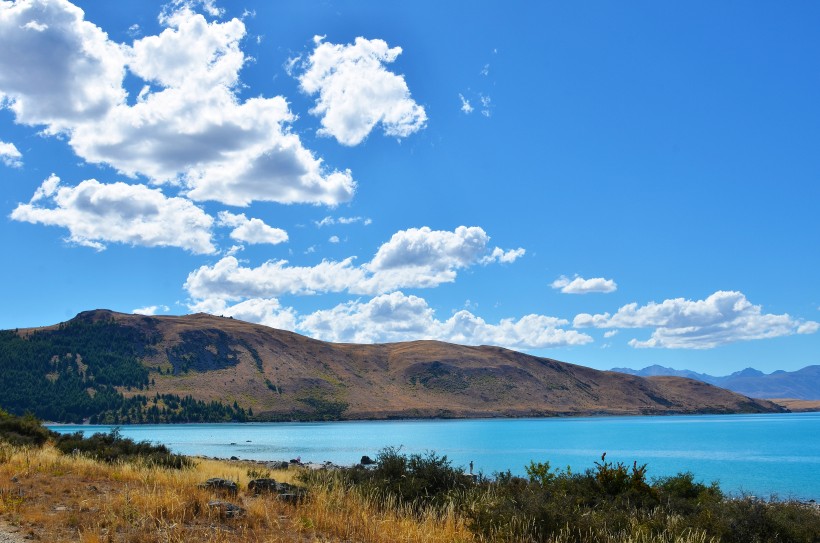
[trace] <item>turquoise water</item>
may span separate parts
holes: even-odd
[[[590,468],[605,450],[610,461],[647,463],[649,476],[662,476],[690,470],[702,482],[718,481],[724,491],[768,497],[774,494],[781,498],[820,499],[820,413],[797,414],[519,419],[373,421],[310,423],[271,423],[148,425],[121,426],[122,436],[161,443],[182,454],[262,460],[286,460],[298,457],[304,462],[330,461],[341,465],[357,463],[364,453],[372,457],[385,446],[400,446],[405,453],[432,451],[450,458],[455,465],[466,466],[472,461],[475,471],[487,474],[508,469],[521,476],[530,460],[549,461],[554,468],[570,466],[574,472]],[[50,427],[59,432],[108,432],[109,426],[58,426]]]

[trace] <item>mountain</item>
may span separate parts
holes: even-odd
[[[759,398],[786,398],[802,400],[820,400],[820,365],[812,365],[796,371],[790,372],[780,370],[767,374],[752,368],[747,368],[727,376],[715,376],[693,372],[688,370],[677,370],[656,365],[652,365],[641,370],[634,370],[627,368],[614,368],[613,371],[639,376],[648,376],[671,375],[691,378],[715,385],[748,396]]]
[[[641,377],[601,371],[495,347],[473,347],[430,341],[366,345],[327,343],[282,330],[206,314],[182,316],[140,316],[95,309],[56,326],[0,332],[0,407],[17,413],[29,410],[48,420],[89,420],[108,423],[226,420],[289,420],[552,416],[565,415],[769,412],[783,409],[770,402],[748,398],[699,381],[670,376]]]

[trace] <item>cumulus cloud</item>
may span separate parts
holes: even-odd
[[[249,322],[261,324],[275,328],[294,331],[296,329],[297,315],[295,309],[288,307],[283,307],[278,299],[265,299],[257,298],[230,305],[224,300],[214,300],[204,301],[190,306],[191,310],[229,317]]]
[[[168,198],[157,189],[123,183],[104,184],[93,179],[83,181],[75,187],[61,186],[60,179],[53,174],[41,184],[28,204],[19,204],[11,213],[11,219],[38,224],[60,226],[68,229],[71,242],[101,250],[105,248],[105,243],[112,242],[151,247],[169,246],[183,248],[193,253],[204,254],[215,253],[215,248],[211,241],[212,218],[188,200],[176,197]]]
[[[254,97],[241,102],[236,93],[241,84],[238,73],[247,59],[239,47],[246,28],[240,19],[214,23],[192,10],[193,2],[178,2],[159,19],[166,27],[159,35],[142,37],[129,46],[112,42],[102,30],[84,19],[84,12],[66,1],[36,1],[0,4],[0,99],[14,112],[17,122],[45,126],[45,133],[64,135],[75,152],[88,162],[109,164],[127,176],[145,175],[155,183],[182,183],[190,198],[243,206],[255,201],[336,205],[351,198],[356,188],[350,171],[329,171],[289,128],[294,118],[284,97]],[[128,104],[122,82],[127,70],[145,83],[134,104]],[[213,6],[206,1],[202,6],[213,15]]]
[[[343,292],[364,281],[365,275],[362,269],[353,265],[351,258],[340,261],[324,261],[312,267],[290,266],[286,260],[268,261],[255,268],[244,267],[235,256],[226,256],[211,266],[205,265],[190,273],[183,287],[197,300],[223,299],[233,301],[248,298],[270,298],[285,294],[293,294],[302,295],[329,292]]]
[[[576,275],[572,280],[563,275],[551,283],[552,289],[560,289],[561,293],[572,294],[603,293],[609,293],[613,292],[617,289],[617,285],[613,279],[597,278],[585,279]]]
[[[288,235],[286,231],[278,228],[271,227],[259,219],[255,218],[248,219],[244,214],[233,214],[227,211],[223,211],[218,214],[218,225],[225,226],[233,228],[230,234],[231,238],[237,241],[244,242],[251,244],[279,244],[288,241]]]
[[[524,249],[509,250],[489,249],[489,236],[479,227],[461,227],[453,231],[438,231],[425,227],[399,231],[380,247],[370,262],[356,266],[352,257],[339,261],[323,261],[319,264],[307,267],[291,266],[286,260],[268,261],[255,268],[243,266],[235,257],[227,256],[211,266],[203,266],[189,274],[184,288],[197,300],[213,298],[233,300],[255,297],[269,298],[287,294],[310,294],[332,292],[346,292],[354,294],[380,294],[403,288],[428,288],[454,281],[459,270],[477,264],[485,264],[496,261],[511,263]]]
[[[13,143],[4,142],[0,140],[0,159],[6,166],[18,168],[22,166],[22,155]]]
[[[330,237],[328,241],[335,244],[340,243],[340,241],[341,241],[339,237],[335,235],[334,235]]]
[[[140,308],[137,308],[132,311],[133,314],[141,315],[150,316],[157,314],[157,312],[167,312],[171,309],[165,305],[153,305]]]
[[[315,36],[315,50],[304,63],[304,70],[298,77],[301,89],[309,95],[318,94],[317,102],[311,113],[322,118],[319,134],[333,137],[343,145],[355,146],[365,139],[378,123],[386,134],[401,138],[423,129],[427,120],[425,109],[413,100],[404,78],[387,70],[384,65],[393,62],[403,50],[399,47],[390,48],[385,41],[379,39],[369,40],[358,36],[353,44],[343,45],[325,42],[323,37]]]
[[[559,327],[567,325],[569,321],[541,315],[528,315],[517,320],[505,319],[495,324],[490,324],[466,310],[461,310],[445,321],[436,319],[433,311],[424,299],[398,292],[376,296],[367,302],[353,301],[341,304],[331,309],[317,311],[300,320],[299,328],[320,339],[329,341],[365,343],[433,339],[472,345],[489,344],[522,349],[582,345],[592,341],[591,336],[572,330],[565,330]]]
[[[650,338],[643,341],[631,339],[629,345],[636,348],[674,348],[707,349],[734,342],[777,337],[786,335],[815,333],[820,327],[820,323],[795,319],[787,314],[777,315],[763,313],[761,306],[751,304],[741,292],[731,291],[718,291],[703,300],[668,299],[659,304],[654,302],[641,306],[635,303],[625,305],[614,314],[578,314],[574,320],[574,327],[623,328],[655,328]]]
[[[126,94],[122,87],[126,54],[123,46],[111,42],[103,31],[91,23],[84,21],[84,14],[81,9],[65,1],[3,2],[0,6],[0,103],[4,98],[7,107],[13,111],[18,122],[33,125],[46,125],[46,132],[51,134],[69,131],[79,123],[100,122],[114,106],[124,102]]]

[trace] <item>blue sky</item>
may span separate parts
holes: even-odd
[[[769,371],[820,363],[820,287],[818,281],[820,226],[820,70],[820,6],[811,2],[576,3],[304,2],[69,2],[35,0],[0,3],[0,223],[6,264],[0,268],[1,328],[48,325],[93,308],[163,315],[204,311],[280,327],[329,341],[376,342],[430,338],[466,344],[495,344],[601,369],[656,364],[724,374],[750,366]]]

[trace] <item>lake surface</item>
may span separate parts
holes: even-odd
[[[577,472],[589,468],[607,451],[607,460],[646,463],[650,477],[691,471],[700,482],[718,481],[724,492],[749,493],[761,497],[820,499],[820,413],[791,414],[517,419],[370,421],[311,423],[245,423],[120,426],[122,436],[164,444],[180,454],[261,460],[287,460],[299,457],[304,462],[331,462],[343,465],[355,464],[365,454],[373,457],[385,446],[401,446],[404,453],[434,452],[448,457],[457,466],[468,466],[472,460],[475,472],[490,474],[508,469],[521,476],[530,460],[547,461],[554,467],[570,467]],[[49,428],[61,432],[109,432],[113,426],[54,425]]]

